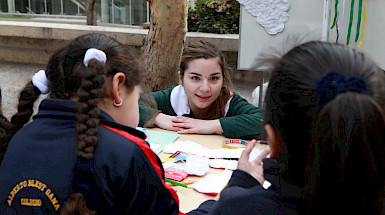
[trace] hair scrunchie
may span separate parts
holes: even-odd
[[[47,78],[46,74],[44,70],[39,70],[38,72],[33,75],[32,80],[32,84],[39,89],[42,94],[47,94],[49,91],[49,80]]]
[[[370,96],[365,81],[361,78],[357,76],[352,76],[348,77],[334,72],[330,72],[319,80],[317,81],[316,86],[319,105],[323,106],[333,99],[337,95],[348,91],[352,91],[362,93]]]
[[[95,59],[101,62],[105,63],[107,58],[106,59],[106,54],[101,50],[93,48],[91,48],[86,51],[83,61],[84,66],[87,67],[90,60]]]

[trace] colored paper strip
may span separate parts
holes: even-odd
[[[361,47],[363,40],[364,35],[364,31],[366,19],[366,10],[367,0],[366,0],[364,5],[363,18],[363,23],[361,31],[361,37],[360,41],[358,45],[358,47]]]
[[[357,24],[356,33],[355,42],[357,42],[359,37],[360,29],[361,19],[362,9],[362,5],[363,1],[361,0],[359,0],[359,6],[358,17]]]
[[[335,0],[334,5],[334,18],[333,23],[331,27],[331,30],[336,24],[336,22],[338,14],[338,0]]]
[[[354,9],[355,0],[352,0],[351,2],[350,17],[349,25],[348,29],[347,38],[346,45],[349,45],[350,41],[351,31],[353,19]]]

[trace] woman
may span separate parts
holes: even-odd
[[[174,190],[164,184],[162,164],[144,140],[147,136],[135,129],[139,120],[139,109],[138,105],[142,75],[141,68],[123,45],[113,39],[101,34],[88,34],[75,39],[52,55],[47,66],[47,70],[36,73],[21,93],[18,110],[9,123],[5,118],[1,118],[2,139],[8,147],[0,167],[0,214],[91,214],[173,214],[178,214],[178,199]],[[41,93],[50,93],[50,99],[46,99],[41,102],[38,113],[30,123],[23,127],[31,117],[33,104]]]
[[[157,103],[157,108],[152,108],[148,105],[140,104],[140,126],[149,127],[157,126],[164,129],[169,130],[176,131],[181,134],[195,133],[200,134],[222,134],[229,138],[241,138],[246,139],[259,138],[262,130],[262,110],[249,103],[244,99],[230,90],[231,81],[225,64],[225,60],[223,54],[219,49],[209,42],[199,41],[188,46],[183,52],[180,67],[179,75],[180,85],[161,91],[155,92],[151,94]]]
[[[267,59],[267,63],[273,62],[272,72],[265,98],[265,129],[268,139],[271,152],[265,151],[260,157],[253,161],[249,161],[249,155],[256,141],[251,142],[240,158],[237,171],[235,170],[227,186],[222,192],[218,201],[206,201],[197,209],[189,214],[298,214],[303,203],[301,199],[302,189],[308,181],[304,181],[305,169],[308,164],[308,149],[314,142],[314,125],[317,119],[317,115],[322,107],[318,100],[317,82],[334,72],[342,76],[350,77],[357,76],[368,86],[366,90],[381,109],[385,108],[385,77],[383,72],[365,55],[346,46],[324,42],[314,41],[297,46],[280,58]],[[344,84],[334,86],[335,91],[361,93],[363,89],[350,88],[350,82],[344,82]],[[324,200],[319,206],[328,208],[330,203],[329,198]],[[377,165],[382,168],[384,163],[378,163],[383,158],[376,156]],[[377,177],[382,175],[384,170],[378,170]],[[325,159],[329,160],[329,154],[323,154]],[[366,164],[372,161],[358,160]],[[270,153],[270,158],[262,158]],[[314,187],[314,182],[307,185]],[[355,184],[364,188],[366,185]],[[356,205],[350,206],[353,210]],[[312,159],[313,152],[309,155]]]

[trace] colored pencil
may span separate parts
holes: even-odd
[[[190,188],[188,186],[182,183],[180,183],[176,181],[165,178],[165,181],[173,184],[187,188]]]

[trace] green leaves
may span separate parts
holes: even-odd
[[[204,32],[208,33],[231,34],[239,34],[239,26],[240,6],[237,0],[197,0],[195,3],[195,9],[189,7],[188,14],[188,30],[191,32]]]

